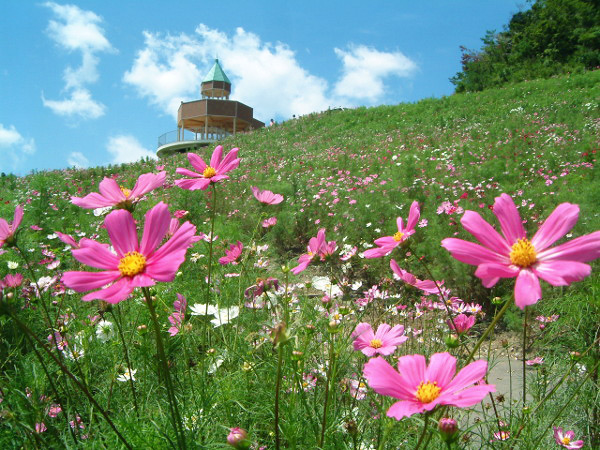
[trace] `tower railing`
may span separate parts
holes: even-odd
[[[201,127],[203,128],[193,129],[175,130],[164,133],[158,137],[158,148],[168,144],[187,141],[197,141],[210,142],[223,139],[231,134],[230,132],[218,127]]]

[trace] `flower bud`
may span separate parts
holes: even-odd
[[[441,434],[442,440],[445,442],[452,442],[456,439],[458,432],[458,425],[456,419],[443,417],[439,420],[438,424],[438,428]]]
[[[445,338],[445,343],[448,348],[451,349],[457,348],[460,344],[459,340],[458,340],[457,336],[453,335],[450,335]]]
[[[243,449],[241,450],[249,449],[251,444],[247,437],[247,432],[243,429],[238,427],[230,428],[230,432],[227,438],[227,443],[233,447],[237,449]]]

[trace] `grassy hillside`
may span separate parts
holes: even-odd
[[[448,332],[442,312],[430,310],[424,320],[422,294],[393,280],[388,258],[364,259],[361,254],[378,238],[396,233],[396,217],[407,218],[412,201],[419,201],[421,217],[407,252],[398,248],[392,255],[403,268],[422,278],[442,279],[455,297],[482,305],[488,320],[481,317],[464,345],[471,348],[497,310],[500,299],[511,302],[514,279],[502,280],[492,289],[484,288],[471,267],[455,260],[439,243],[448,236],[474,241],[459,223],[464,210],[477,210],[489,223],[498,224],[491,210],[495,198],[504,192],[514,199],[530,237],[555,207],[564,201],[580,205],[579,220],[567,238],[600,230],[600,177],[596,165],[600,133],[600,70],[579,75],[525,83],[506,88],[391,106],[330,111],[310,115],[223,141],[225,151],[238,146],[242,162],[215,191],[186,191],[174,185],[177,167],[192,169],[184,155],[126,165],[35,173],[25,177],[0,177],[0,216],[11,222],[16,205],[24,205],[25,213],[18,239],[20,254],[6,244],[0,257],[0,275],[22,273],[26,282],[12,292],[6,286],[0,322],[0,422],[0,446],[113,448],[123,444],[108,427],[103,416],[42,351],[43,366],[33,350],[41,347],[25,336],[13,318],[20,317],[42,341],[56,330],[84,355],[62,357],[62,364],[87,386],[134,448],[168,447],[168,436],[173,439],[169,411],[156,365],[152,324],[139,289],[117,307],[86,301],[58,281],[65,270],[89,270],[74,259],[54,231],[109,243],[102,213],[76,207],[69,198],[95,192],[104,177],[114,177],[119,185],[132,189],[140,173],[167,171],[166,185],[147,194],[133,213],[141,228],[145,212],[160,201],[167,203],[172,214],[181,209],[201,233],[219,235],[211,250],[204,240],[191,247],[175,281],[152,287],[163,332],[173,325],[168,319],[178,292],[187,298],[188,305],[210,303],[222,307],[243,306],[246,288],[272,276],[289,292],[267,299],[264,309],[242,308],[235,322],[214,328],[201,316],[186,315],[185,326],[174,338],[163,333],[188,445],[214,449],[224,442],[228,427],[240,426],[251,431],[253,441],[274,449],[277,440],[292,448],[361,448],[380,445],[414,445],[422,424],[418,419],[380,419],[392,402],[370,391],[364,402],[349,396],[350,378],[359,384],[365,357],[352,351],[351,333],[359,321],[398,323],[415,332],[398,354],[444,352]],[[590,278],[569,288],[553,288],[542,282],[543,298],[529,312],[529,356],[545,355],[547,371],[532,373],[531,405],[545,396],[548,373],[558,379],[573,367],[564,355],[573,350],[583,353],[597,337],[600,279],[595,262]],[[598,404],[591,383],[579,388],[569,381],[539,410],[542,420],[527,422],[516,404],[495,405],[523,449],[536,440],[551,443],[551,417],[571,395],[585,395],[585,399],[563,412],[564,426],[596,439]],[[280,268],[293,266],[321,227],[340,249],[357,247],[357,254],[347,261],[314,265],[296,277]],[[497,423],[487,408],[481,423],[456,413],[471,426],[463,435],[473,448],[491,439]],[[328,276],[343,287],[343,296],[327,305],[309,283],[314,275]],[[66,419],[48,417],[49,405],[58,403],[57,394],[63,396],[63,417],[82,417],[86,431],[71,432]],[[519,331],[524,327],[522,311],[512,306],[494,332]],[[251,185],[284,195],[284,203],[263,206],[252,197]],[[278,351],[270,341],[270,330],[285,319],[292,340]],[[215,261],[239,240],[245,249],[239,265],[219,265]],[[274,436],[273,399],[276,380],[281,380],[280,436]],[[98,338],[98,317],[123,327],[106,342]],[[597,383],[597,347],[580,362]],[[539,331],[532,317],[559,314],[562,320]],[[137,369],[135,389],[116,379],[130,366]],[[385,295],[376,302],[360,305],[371,285]],[[344,317],[339,330],[331,331],[331,320],[337,313]],[[268,217],[277,217],[277,225],[265,229],[260,223]],[[466,347],[460,346],[453,354],[464,359]],[[205,284],[211,252],[210,289]],[[494,355],[477,353],[492,363]],[[208,162],[212,148],[201,155]],[[360,282],[363,286],[354,290],[348,286]],[[35,430],[42,421],[47,431]],[[405,307],[409,316],[397,315]]]

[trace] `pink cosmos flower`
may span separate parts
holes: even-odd
[[[385,256],[391,252],[395,248],[407,240],[411,235],[415,233],[415,228],[420,217],[420,209],[417,201],[414,201],[411,205],[407,222],[405,228],[402,217],[397,217],[397,223],[398,231],[392,236],[387,236],[376,239],[374,242],[378,247],[365,251],[364,254],[365,258],[376,258]]]
[[[383,323],[379,325],[376,333],[374,333],[370,324],[364,322],[358,324],[351,336],[355,338],[353,344],[354,350],[359,350],[367,356],[371,357],[377,354],[386,355],[392,354],[396,349],[396,347],[404,342],[408,339],[404,334],[404,327],[401,325],[397,325],[392,328],[390,325]]]
[[[55,232],[55,233],[62,242],[72,247],[73,248],[79,248],[80,244],[70,235],[56,231]]]
[[[398,371],[394,370],[392,366],[381,357],[372,358],[365,364],[363,373],[369,384],[378,394],[394,397],[400,400],[392,405],[387,412],[387,417],[393,417],[399,420],[414,414],[432,410],[438,405],[445,405],[463,408],[472,406],[478,403],[490,392],[495,392],[495,386],[481,383],[474,385],[485,377],[488,365],[487,361],[479,360],[471,363],[463,368],[454,377],[456,370],[456,359],[448,352],[432,354],[428,367],[424,356],[416,354],[403,356],[398,359]]]
[[[243,249],[243,244],[238,240],[237,243],[230,246],[229,250],[225,249],[226,256],[220,258],[218,262],[222,265],[231,264],[235,265],[238,264],[238,260],[242,253]]]
[[[71,202],[76,205],[88,209],[92,209],[112,206],[118,208],[127,209],[131,210],[134,204],[145,194],[163,185],[166,177],[166,172],[163,171],[157,174],[149,173],[140,175],[133,189],[131,190],[118,185],[116,181],[112,178],[105,177],[99,185],[99,189],[100,193],[91,193],[82,198],[71,196]]]
[[[585,441],[581,440],[574,441],[575,437],[575,433],[571,430],[564,433],[562,427],[553,427],[554,433],[555,442],[559,445],[565,448],[570,449],[579,449],[583,447]]]
[[[321,228],[318,232],[316,237],[312,237],[309,241],[306,254],[301,255],[298,260],[299,264],[297,267],[291,269],[290,271],[296,275],[305,270],[314,258],[318,257],[323,261],[335,251],[337,247],[336,241],[331,241],[327,242],[325,238],[325,228]]]
[[[272,218],[268,218],[262,221],[262,224],[261,224],[263,228],[268,228],[277,224],[277,218],[275,217],[270,217]]]
[[[554,286],[564,286],[583,279],[591,273],[591,267],[586,263],[600,257],[600,231],[585,235],[552,248],[550,246],[569,232],[578,220],[579,206],[568,203],[562,203],[555,209],[540,227],[531,240],[527,239],[520,215],[511,197],[504,193],[495,199],[493,211],[500,223],[502,236],[476,212],[467,210],[461,219],[462,224],[482,245],[454,238],[447,238],[442,241],[442,246],[452,253],[453,258],[465,263],[478,266],[475,275],[482,279],[483,285],[488,288],[494,286],[500,278],[516,278],[514,294],[517,306],[522,309],[526,306],[534,304],[542,297],[539,277]]]
[[[3,282],[4,286],[14,288],[18,287],[22,284],[23,280],[23,275],[19,273],[15,273],[17,274],[7,274],[4,279]]]
[[[235,427],[230,429],[230,433],[227,437],[227,443],[233,447],[237,449],[248,449],[251,444],[248,438],[247,432],[243,429],[239,427]]]
[[[254,196],[259,202],[267,204],[272,205],[278,204],[282,202],[284,198],[281,194],[275,194],[268,190],[261,190],[257,187],[251,187]]]
[[[429,294],[438,294],[439,290],[434,281],[430,280],[421,280],[417,279],[414,275],[400,268],[396,261],[392,258],[390,261],[390,267],[394,273],[396,275],[403,281],[408,284],[417,288]]]
[[[10,244],[14,242],[14,237],[17,230],[22,220],[24,214],[24,210],[19,204],[15,209],[13,220],[10,225],[4,218],[0,218],[0,248],[6,243]]]
[[[44,432],[47,431],[47,428],[44,422],[39,422],[35,423],[35,432],[39,434]]]
[[[175,181],[176,185],[184,189],[193,190],[206,190],[211,183],[216,183],[222,180],[230,178],[224,174],[239,167],[240,159],[236,157],[239,149],[234,148],[222,159],[223,148],[220,144],[213,152],[208,166],[201,157],[193,153],[188,153],[187,156],[190,163],[199,173],[183,168],[177,168],[176,173],[187,176],[193,179],[180,179]]]
[[[447,323],[451,330],[455,330],[459,334],[467,332],[474,324],[476,319],[474,315],[468,316],[464,314],[459,314],[458,316],[454,317],[452,321],[448,319]]]
[[[177,294],[177,299],[173,305],[175,311],[168,318],[168,319],[172,326],[168,329],[170,336],[174,336],[178,334],[181,329],[182,324],[185,318],[185,313],[187,305],[187,301],[185,297],[178,293]]]
[[[66,272],[62,278],[64,284],[78,292],[82,292],[101,288],[82,297],[84,301],[99,299],[115,304],[127,298],[136,287],[145,287],[154,285],[156,281],[167,282],[173,280],[179,267],[184,261],[186,252],[197,228],[186,221],[165,244],[157,248],[166,234],[171,220],[167,205],[161,201],[146,213],[145,224],[141,241],[138,241],[135,222],[130,212],[123,210],[112,211],[105,219],[105,226],[116,254],[110,251],[108,246],[88,239],[82,248],[72,250],[72,254],[79,262],[103,270],[99,272],[73,271]]]

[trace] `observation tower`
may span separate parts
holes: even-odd
[[[240,102],[229,99],[231,88],[231,83],[217,59],[213,66],[202,82],[201,87],[201,99],[188,102],[181,102],[178,112],[177,129],[162,135],[158,138],[157,156],[162,157],[178,152],[189,152],[236,133],[264,127],[264,123],[254,118],[252,108]]]

